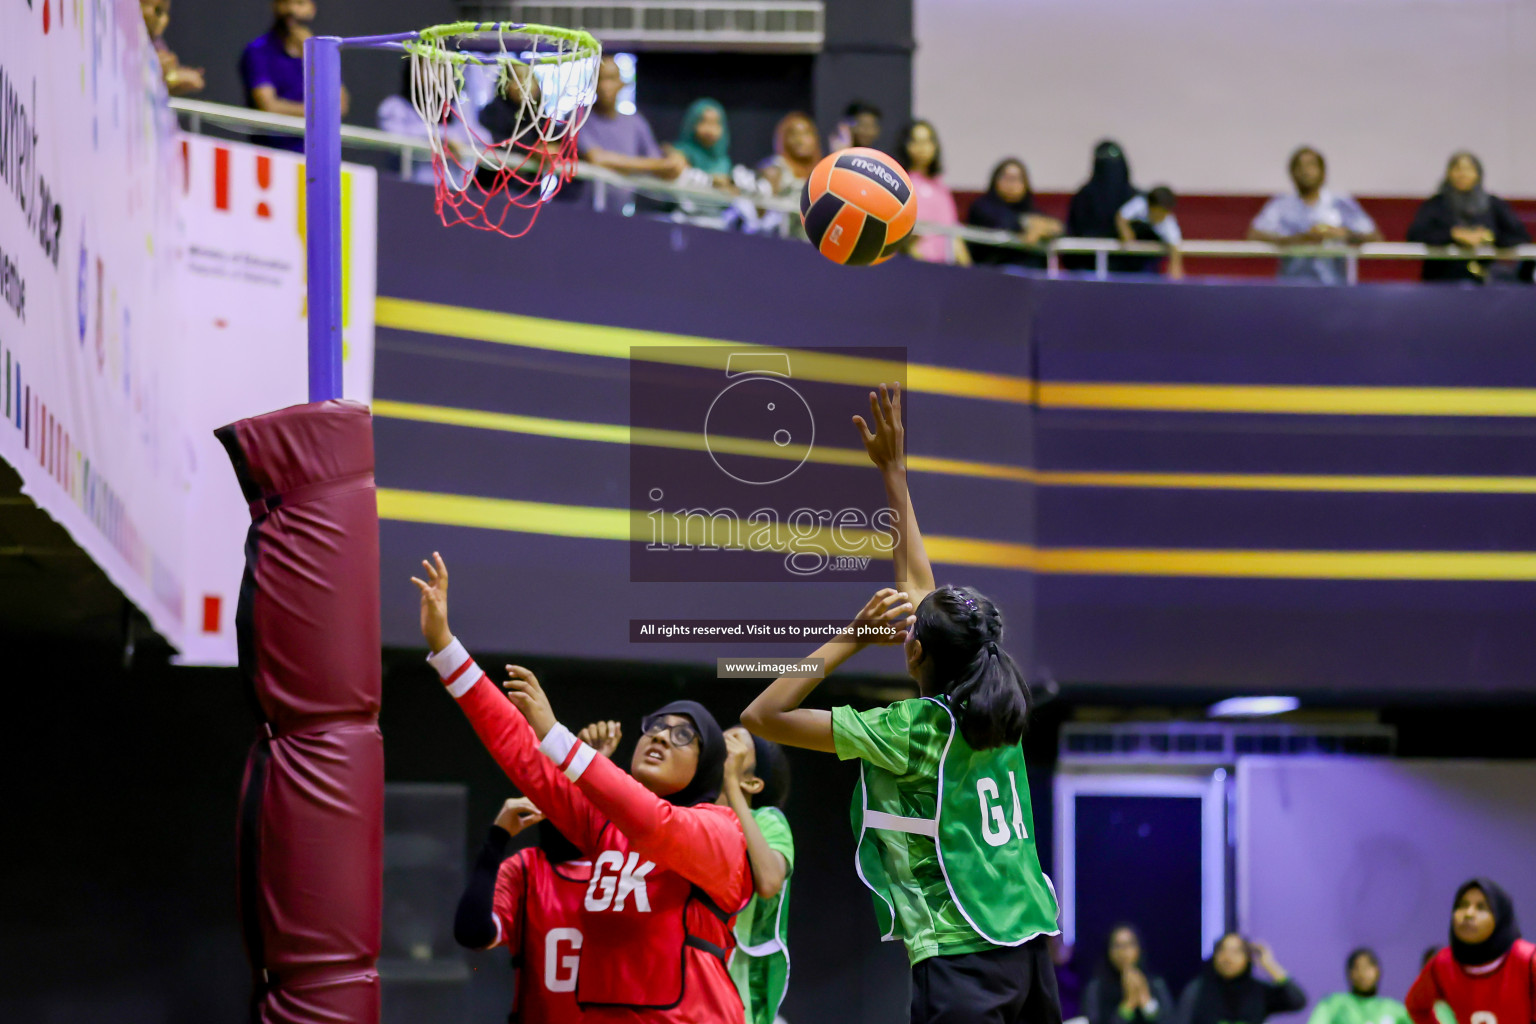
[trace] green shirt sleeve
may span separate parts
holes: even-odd
[[[1309,1018],[1308,1024],[1334,1024],[1336,1001],[1333,996],[1324,999],[1317,1004]]]
[[[788,872],[792,873],[794,865],[794,845],[791,829],[784,814],[777,807],[764,807],[753,810],[754,818],[770,849],[781,854],[785,859]]]
[[[835,752],[843,760],[860,759],[898,776],[906,773],[909,761],[911,717],[913,701],[900,701],[892,705],[858,712],[850,706],[834,708],[832,714],[832,727]]]

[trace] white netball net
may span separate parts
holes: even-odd
[[[424,122],[432,150],[437,210],[445,225],[463,224],[519,238],[531,228],[541,207],[575,174],[577,136],[595,100],[601,47],[589,33],[538,25],[461,23],[424,30],[417,39],[403,44],[411,64],[411,101]],[[468,84],[486,76],[494,83],[488,102],[478,105]]]

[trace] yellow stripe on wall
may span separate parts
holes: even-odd
[[[1038,405],[1044,409],[1081,409],[1172,412],[1396,416],[1523,417],[1536,416],[1536,389],[1478,388],[1300,386],[1127,383],[1038,382]]]
[[[1207,550],[1196,549],[1045,548],[974,538],[931,536],[925,539],[930,556],[939,564],[1022,570],[1048,574],[1111,575],[1120,576],[1429,581],[1536,581],[1536,552]],[[380,488],[377,495],[380,519],[614,541],[629,541],[632,520],[644,537],[644,513],[621,508],[599,508]],[[867,549],[858,553],[880,555]]]
[[[913,454],[907,458],[910,470],[966,477],[999,479],[1050,487],[1256,491],[1532,495],[1536,495],[1536,477],[1481,476],[1391,476],[1299,474],[1250,474],[1036,470],[1018,466]],[[381,417],[590,442],[645,445],[695,451],[707,450],[701,433],[630,428],[625,425],[568,420],[376,399],[372,412]],[[743,438],[712,438],[711,445],[723,453],[789,460],[783,449],[769,442]],[[862,449],[815,446],[807,459],[810,463],[867,466],[868,458]]]
[[[420,333],[606,358],[632,359],[724,370],[723,354],[772,350],[767,346],[692,336],[533,317],[380,296],[376,301],[375,325]],[[1028,378],[920,364],[905,364],[847,355],[791,350],[793,378],[866,386],[873,382],[899,380],[904,372],[908,390],[1028,404],[1034,400],[1034,385]]]

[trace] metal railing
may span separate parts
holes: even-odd
[[[1224,240],[1185,240],[1177,249],[1184,257],[1267,258],[1317,257],[1342,260],[1348,283],[1357,283],[1360,260],[1536,260],[1536,244],[1505,249],[1428,246],[1416,243],[1379,242],[1353,246],[1281,246],[1263,242]],[[730,194],[711,188],[692,187],[645,176],[625,175],[580,161],[574,178],[593,184],[594,206],[605,208],[611,189],[685,204],[695,211],[722,211],[743,200],[756,209],[798,215],[798,204],[794,199]],[[956,237],[979,244],[1045,255],[1048,273],[1059,274],[1062,255],[1092,254],[1095,277],[1108,277],[1111,255],[1167,256],[1171,247],[1158,243],[1089,238],[1059,238],[1041,245],[1025,245],[1009,232],[960,226],[918,222],[917,234]],[[195,100],[173,99],[169,102],[190,132],[201,133],[208,124],[244,134],[304,134],[304,119]],[[399,158],[401,175],[409,178],[418,162],[431,160],[432,150],[426,140],[358,126],[342,125],[341,134],[343,147],[392,154]]]
[[[469,21],[505,21],[544,24],[589,31],[606,45],[634,45],[652,49],[681,49],[731,51],[819,52],[825,43],[823,0],[498,0],[460,0],[459,15]]]

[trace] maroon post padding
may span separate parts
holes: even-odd
[[[368,408],[356,402],[332,401],[298,406],[231,424],[215,432],[228,453],[253,516],[236,620],[241,670],[263,725],[248,757],[238,825],[239,898],[249,960],[255,979],[250,1019],[259,1024],[376,1024],[379,1018],[378,958],[382,922],[383,746],[377,722],[381,693],[378,530],[371,418]]]

